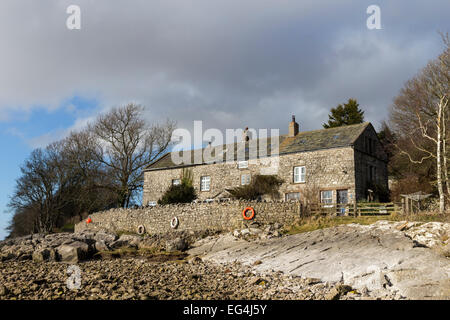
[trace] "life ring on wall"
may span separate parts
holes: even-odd
[[[170,222],[170,224],[171,228],[176,229],[178,227],[179,223],[179,221],[177,217],[173,217]]]
[[[88,224],[92,222],[92,220],[89,216],[87,220],[86,219],[86,224]]]
[[[249,207],[245,208],[242,212],[243,218],[246,220],[252,220],[254,218],[255,214],[255,212],[253,208],[252,207]],[[249,216],[246,215],[246,212],[250,210],[251,211],[251,215]]]
[[[145,227],[143,225],[139,225],[137,228],[137,234],[142,235],[145,233]]]

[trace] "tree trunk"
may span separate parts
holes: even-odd
[[[439,213],[442,214],[445,212],[445,199],[443,187],[442,174],[442,149],[441,151],[442,139],[442,103],[439,103],[438,109],[437,126],[437,150],[436,154],[437,164],[437,182],[439,197]]]
[[[447,192],[447,199],[449,199],[450,197],[450,184],[448,178],[448,169],[447,160],[446,141],[447,137],[446,126],[446,106],[445,104],[443,109],[442,124],[442,132],[443,138],[442,136],[443,150],[443,166],[444,182],[446,186]]]

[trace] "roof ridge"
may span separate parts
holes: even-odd
[[[341,147],[354,145],[354,143],[361,135],[368,126],[372,126],[370,122],[363,122],[363,123],[341,126],[340,127],[326,128],[300,132],[295,136],[290,138],[287,134],[275,136],[260,137],[245,142],[246,147],[252,140],[260,150],[260,141],[267,140],[266,147],[270,149],[270,139],[278,137],[280,149],[277,155],[300,152]],[[195,149],[171,151],[161,157],[147,166],[146,169],[158,168],[165,168],[178,167],[171,160],[163,161],[162,167],[161,164],[154,165],[164,159],[173,153],[178,152],[186,152],[192,154],[199,152],[203,153],[208,146]],[[222,147],[222,156],[231,151],[235,153],[236,148],[239,149],[239,145],[245,141],[238,141],[230,143],[212,146],[213,150],[218,147]],[[205,163],[202,155],[202,164]]]

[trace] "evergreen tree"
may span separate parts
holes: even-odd
[[[364,111],[359,109],[359,105],[355,99],[349,99],[347,103],[339,104],[336,108],[332,108],[329,117],[328,123],[323,124],[323,127],[327,129],[330,128],[342,126],[347,125],[363,123],[364,121]]]

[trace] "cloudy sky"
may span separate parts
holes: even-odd
[[[285,134],[291,114],[295,114],[302,130],[318,129],[326,121],[329,109],[351,97],[356,98],[365,112],[366,119],[377,127],[386,116],[392,100],[404,83],[431,59],[437,56],[443,47],[437,31],[449,32],[450,0],[417,1],[277,0],[54,0],[0,0],[0,145],[2,152],[0,159],[0,240],[11,215],[3,212],[19,172],[19,166],[33,149],[64,137],[70,130],[81,128],[92,118],[111,107],[134,101],[147,106],[146,117],[152,122],[168,118],[176,119],[180,127],[191,128],[194,120],[203,120],[203,128],[279,128]],[[70,30],[66,27],[67,7],[73,4],[81,7],[81,30]],[[381,10],[381,30],[369,30],[366,25],[368,5],[377,4]]]

